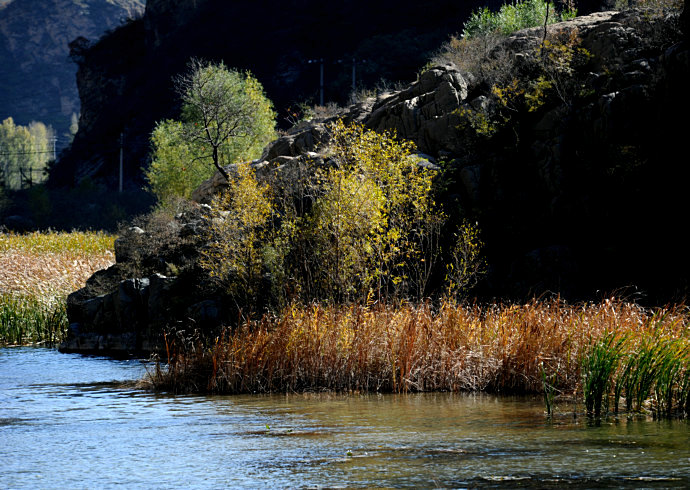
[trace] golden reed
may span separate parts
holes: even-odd
[[[634,304],[612,299],[598,303],[570,304],[555,299],[521,304],[470,305],[447,302],[442,304],[353,306],[291,305],[278,315],[247,321],[207,343],[167,338],[168,367],[152,372],[149,381],[156,389],[183,392],[238,393],[314,391],[318,390],[401,392],[430,391],[485,391],[519,393],[542,392],[545,371],[559,393],[575,395],[581,384],[581,359],[593,342],[610,332],[641,338],[646,333],[687,339],[689,313],[686,307],[680,306],[650,310]]]

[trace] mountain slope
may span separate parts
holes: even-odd
[[[0,6],[0,70],[0,118],[13,117],[18,124],[27,124],[34,119],[52,125],[60,139],[57,145],[64,146],[67,142],[64,137],[68,130],[72,114],[79,114],[80,106],[75,77],[76,65],[70,60],[68,44],[80,35],[95,42],[106,30],[119,26],[125,19],[140,16],[143,11],[143,0],[12,0]]]

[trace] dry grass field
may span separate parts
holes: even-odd
[[[68,233],[46,232],[36,232],[28,234],[0,234],[0,344],[51,343],[59,342],[66,331],[65,300],[68,294],[82,287],[91,274],[114,263],[113,245],[114,236],[99,232],[76,232]]]

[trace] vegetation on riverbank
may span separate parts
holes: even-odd
[[[192,330],[179,330],[166,334],[167,368],[159,367],[147,377],[147,383],[155,390],[176,392],[251,393],[335,390],[340,391],[412,392],[427,391],[486,391],[508,393],[540,393],[547,383],[550,393],[589,399],[598,345],[610,338],[624,339],[618,351],[619,362],[609,372],[618,378],[607,377],[600,383],[602,396],[641,397],[633,386],[632,369],[627,368],[646,349],[652,349],[653,366],[658,366],[642,403],[627,405],[625,410],[636,411],[647,407],[667,414],[686,413],[690,364],[688,333],[690,314],[685,306],[646,309],[632,303],[610,299],[598,303],[568,304],[558,300],[535,301],[525,304],[462,305],[455,302],[446,302],[437,307],[429,303],[414,305],[289,306],[279,315],[247,320],[234,330],[228,330],[208,343]],[[657,345],[669,346],[673,354],[673,367],[664,363]],[[625,380],[629,387],[621,388]]]
[[[0,345],[38,343],[55,344],[62,340],[67,330],[66,299],[68,294],[83,286],[84,282],[97,270],[107,267],[114,262],[113,248],[114,236],[99,232],[83,232],[61,233],[48,231],[25,234],[0,234]]]

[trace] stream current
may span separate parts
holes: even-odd
[[[0,488],[105,488],[352,487],[392,487],[685,488],[690,487],[690,424],[685,420],[660,421],[620,418],[595,421],[573,416],[574,406],[557,406],[556,417],[546,418],[541,398],[464,394],[355,395],[309,394],[226,396],[177,396],[153,394],[136,389],[135,382],[146,374],[146,364],[136,360],[122,361],[68,354],[41,348],[0,348]]]

